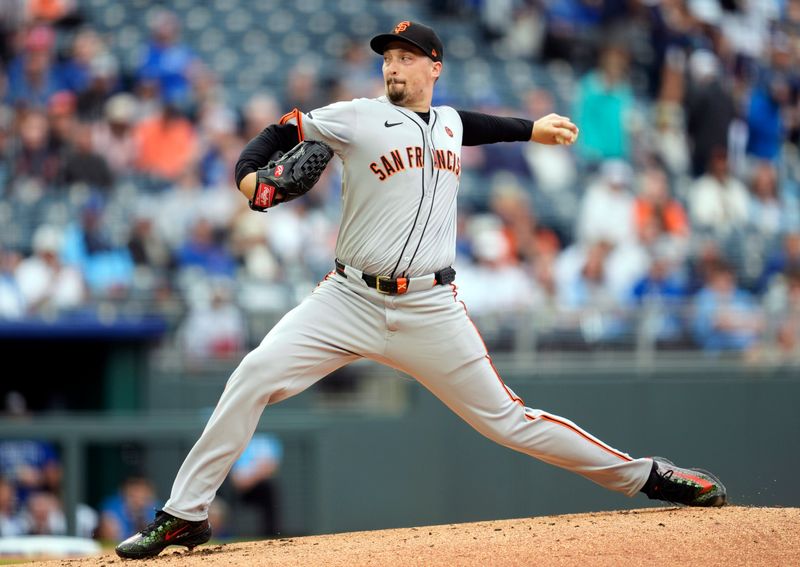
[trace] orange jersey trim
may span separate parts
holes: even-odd
[[[296,122],[299,143],[305,140],[302,124],[302,114],[296,107],[289,112],[283,115],[279,122],[280,126],[285,124],[294,118]]]

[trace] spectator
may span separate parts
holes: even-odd
[[[153,217],[154,213],[150,207],[141,202],[139,209],[134,213],[130,233],[127,244],[128,249],[138,274],[139,279],[145,279],[151,282],[157,278],[171,275],[175,267],[175,260],[173,252],[163,237],[155,228]]]
[[[589,186],[580,204],[577,218],[576,231],[579,239],[584,242],[593,242],[604,240],[613,245],[631,242],[635,240],[634,221],[634,201],[630,191],[633,175],[630,165],[621,160],[607,160],[602,164],[598,179]]]
[[[197,138],[194,128],[189,120],[182,116],[176,107],[169,105],[163,109],[159,115],[144,120],[137,125],[134,131],[134,136],[137,146],[136,167],[142,172],[167,180],[174,180],[183,172],[196,157],[197,147]]]
[[[58,154],[60,166],[64,154],[71,147],[75,128],[77,123],[76,116],[76,97],[72,92],[65,90],[60,90],[53,95],[48,102],[47,113],[49,124],[49,133],[48,144],[51,151]],[[61,181],[60,175],[56,180]]]
[[[133,127],[136,120],[137,110],[137,102],[134,96],[127,93],[121,93],[111,97],[104,106],[104,120],[95,125],[93,135],[93,146],[95,151],[104,157],[114,176],[121,177],[128,176],[133,172],[136,158],[136,144]]]
[[[782,246],[773,250],[768,254],[763,271],[759,279],[757,290],[761,293],[765,292],[768,288],[773,278],[777,275],[791,271],[796,271],[800,270],[800,232],[790,232],[784,236]]]
[[[480,316],[486,314],[507,317],[530,307],[535,300],[537,292],[531,280],[520,266],[508,235],[504,232],[504,228],[501,220],[492,215],[472,217],[468,230],[471,238],[474,263],[460,264],[458,268],[459,274],[463,274],[458,287],[459,298],[464,300],[470,307],[470,313]]]
[[[56,181],[60,170],[60,163],[58,154],[49,147],[48,142],[49,128],[47,118],[41,110],[32,110],[22,114],[19,121],[19,132],[18,143],[11,152],[11,179],[17,182],[24,180],[32,180],[38,182],[43,189]]]
[[[316,65],[306,62],[299,62],[292,66],[288,71],[283,99],[283,109],[285,113],[296,107],[301,110],[318,108],[330,102],[322,91],[320,84],[319,70]]]
[[[208,291],[196,294],[179,332],[182,348],[192,364],[210,359],[219,359],[232,358],[244,350],[247,338],[246,321],[241,310],[233,301],[233,283],[220,278],[216,278],[207,282]]]
[[[609,257],[614,248],[613,244],[603,240],[584,245],[576,244],[567,249],[558,259],[556,267],[556,276],[558,295],[558,303],[563,316],[563,323],[580,332],[584,340],[589,343],[619,339],[628,327],[621,310],[623,306],[617,293],[610,281],[610,271],[607,265]]]
[[[54,64],[54,56],[55,34],[49,26],[43,25],[37,25],[28,31],[24,40],[22,53],[11,62],[7,70],[8,88],[6,95],[7,102],[13,106],[40,109],[46,107],[48,101],[54,93],[62,88]]]
[[[502,232],[508,243],[511,258],[515,261],[527,261],[531,262],[541,255],[557,253],[561,247],[559,239],[554,231],[539,224],[535,215],[528,195],[521,186],[512,182],[503,182],[493,186],[490,196],[489,209],[502,221]]]
[[[76,94],[84,92],[88,88],[90,80],[90,69],[93,61],[104,52],[105,48],[97,32],[89,26],[77,32],[72,41],[71,50],[68,58],[59,66],[58,71],[62,87]]]
[[[260,535],[269,536],[281,534],[280,509],[276,479],[276,475],[280,467],[283,455],[283,447],[281,441],[275,435],[256,432],[250,442],[232,468],[231,475],[231,480],[238,498],[244,503],[259,508],[261,515],[261,528]]]
[[[61,502],[55,494],[45,491],[39,491],[30,495],[21,515],[25,535],[44,536],[60,536],[67,535],[67,525],[66,516]],[[97,513],[92,508],[85,504],[79,503],[76,510],[76,528],[78,537],[89,538],[93,537],[98,523]]]
[[[695,181],[689,192],[689,211],[695,227],[708,232],[719,238],[724,238],[745,228],[748,218],[748,209],[749,199],[747,190],[743,183],[729,171],[727,153],[724,147],[717,147],[711,153],[709,171]]]
[[[710,272],[721,262],[727,261],[722,251],[720,242],[716,239],[707,235],[698,235],[697,240],[693,245],[693,249],[690,254],[687,260],[687,265],[689,286],[689,294],[693,296],[697,294],[705,285],[709,277]]]
[[[82,274],[76,267],[63,264],[60,257],[64,244],[64,235],[60,229],[51,225],[39,225],[33,237],[33,255],[22,260],[16,268],[16,278],[25,301],[26,314],[35,315],[52,315],[76,309],[84,305],[86,298],[86,289]]]
[[[735,116],[735,103],[729,89],[723,83],[718,59],[712,52],[705,50],[696,50],[689,59],[689,78],[684,100],[687,116],[687,131],[690,142],[692,169],[692,176],[698,177],[709,171],[709,164],[713,164],[715,159],[714,153],[728,148],[728,135],[730,126]]]
[[[113,541],[118,540],[125,534],[137,532],[146,526],[153,512],[158,505],[152,483],[143,476],[133,475],[124,479],[116,493],[106,498],[101,504],[99,509],[100,515],[96,538],[102,541]]]
[[[759,336],[764,328],[764,321],[758,306],[749,294],[737,287],[734,270],[724,262],[719,262],[709,270],[705,287],[698,293],[693,302],[694,314],[692,323],[695,341],[708,354],[719,354],[723,352],[733,352],[751,354],[758,345]]]
[[[103,53],[92,60],[89,66],[87,84],[85,89],[78,94],[77,103],[78,116],[84,121],[95,122],[102,119],[106,102],[119,90],[120,85],[118,64],[115,58],[109,53]]]
[[[748,155],[758,159],[774,161],[778,159],[785,129],[784,120],[785,109],[791,104],[796,102],[796,94],[793,98],[792,90],[798,86],[793,84],[791,75],[793,60],[788,38],[783,34],[775,34],[770,45],[770,66],[761,70],[761,75],[753,86],[747,107],[747,117],[748,134],[746,151]]]
[[[236,162],[243,146],[236,132],[235,116],[222,106],[215,108],[210,108],[208,113],[202,117],[203,131],[203,140],[199,163],[202,186],[215,188],[226,187],[230,184],[230,171],[234,170]]]
[[[182,269],[196,267],[208,275],[234,277],[236,267],[231,253],[221,241],[220,235],[216,233],[213,225],[207,218],[201,217],[195,220],[187,239],[177,252],[178,269]]]
[[[246,140],[250,140],[260,133],[267,125],[277,123],[282,113],[281,113],[277,99],[273,95],[263,92],[259,92],[249,98],[244,107],[243,112],[243,135]]]
[[[211,211],[205,199],[206,193],[201,183],[196,168],[190,166],[180,174],[175,183],[167,190],[155,197],[154,215],[157,230],[165,239],[171,248],[177,251],[188,239],[191,231],[198,218],[211,215]]]
[[[57,451],[52,443],[36,439],[1,439],[0,444],[0,475],[14,486],[16,500],[21,506],[25,506],[30,496],[37,493],[49,493],[54,495],[60,492],[63,469]],[[5,403],[5,413],[8,417],[19,420],[29,419],[30,415],[25,398],[16,391],[11,391],[6,394]]]
[[[688,287],[687,274],[683,268],[681,251],[673,244],[663,242],[654,251],[648,272],[636,282],[632,289],[631,298],[634,306],[641,309],[647,318],[647,327],[640,330],[662,344],[671,343],[682,343],[685,332],[684,324],[686,315],[683,308],[688,297]]]
[[[663,169],[656,165],[649,165],[642,173],[640,177],[640,190],[634,201],[633,210],[635,229],[640,241],[651,239],[644,234],[650,230],[655,230],[657,237],[665,237],[685,245],[690,235],[690,227],[686,213],[681,203],[672,197],[667,176]]]
[[[347,78],[346,84],[352,94],[350,98],[367,97],[373,97],[382,87],[383,80],[381,74],[374,69],[372,57],[364,42],[360,40],[350,39],[344,48],[341,60],[341,69],[340,76]],[[331,97],[337,100],[348,100],[343,98]]]
[[[267,285],[274,282],[280,278],[280,267],[277,259],[267,244],[266,232],[262,223],[249,213],[250,209],[246,207],[232,219],[230,232],[231,249],[238,265],[242,266],[244,278],[251,278],[257,280],[262,285]]]
[[[627,49],[619,43],[613,43],[602,48],[598,67],[587,74],[582,78],[578,87],[573,118],[580,126],[581,134],[576,144],[576,148],[580,156],[589,163],[615,158],[628,160],[631,155],[630,131],[634,109],[634,97],[628,78],[629,55]]]
[[[690,168],[689,145],[686,134],[685,125],[685,113],[683,107],[678,102],[668,101],[656,101],[652,110],[652,126],[649,130],[649,139],[647,143],[655,158],[662,163],[670,179],[681,179],[688,175]]]
[[[92,296],[99,299],[120,299],[126,297],[133,283],[133,262],[127,247],[114,241],[103,224],[105,205],[102,195],[93,194],[81,209],[79,221],[67,227],[62,257],[64,262],[78,267],[82,272]]]
[[[187,109],[191,99],[191,76],[198,59],[189,46],[182,42],[180,36],[181,31],[179,18],[171,11],[161,9],[153,14],[149,22],[150,40],[145,49],[137,73],[137,80],[141,82],[152,82],[157,85],[162,99],[167,105]]]
[[[766,242],[770,242],[775,237],[785,232],[789,227],[789,222],[785,206],[779,198],[777,183],[777,173],[773,164],[767,161],[754,162],[750,182],[749,205],[749,224],[756,233],[765,238]]]
[[[62,172],[61,177],[66,184],[84,184],[92,190],[110,191],[114,180],[112,172],[107,162],[103,156],[95,152],[92,137],[92,126],[87,123],[77,123],[72,134],[72,143],[62,159]]]
[[[573,187],[577,178],[576,170],[571,152],[567,147],[561,145],[523,144],[521,150],[534,179],[535,189],[547,194],[562,195]],[[542,88],[538,88],[528,91],[525,95],[526,112],[530,116],[543,116],[556,111],[555,103],[553,95],[549,90]]]
[[[4,477],[0,475],[0,538],[13,537],[25,534],[25,524],[18,510],[18,505],[14,486]]]
[[[66,519],[57,497],[53,493],[41,491],[32,493],[27,500],[23,512],[24,534],[41,536],[48,535],[66,535]]]

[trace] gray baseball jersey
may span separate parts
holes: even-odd
[[[415,112],[390,104],[384,96],[377,99],[361,99],[333,104],[294,119],[304,139],[327,142],[343,160],[342,220],[336,249],[337,257],[344,263],[371,274],[416,276],[432,273],[454,262],[456,230],[456,197],[460,176],[461,120],[456,111],[448,106],[431,109],[429,124],[425,123]]]
[[[297,394],[337,368],[364,357],[398,369],[414,377],[480,433],[501,444],[579,474],[607,488],[633,496],[645,484],[652,467],[652,459],[634,459],[604,443],[562,417],[528,407],[500,378],[479,334],[453,284],[443,285],[432,274],[449,266],[454,258],[456,230],[456,198],[461,170],[460,151],[465,134],[460,113],[449,107],[432,107],[427,124],[420,116],[381,97],[333,104],[306,114],[294,112],[288,120],[296,124],[300,139],[326,141],[343,160],[343,212],[337,248],[338,266],[302,303],[286,314],[234,371],[205,430],[184,461],[164,510],[187,521],[204,519],[214,496],[239,454],[245,449],[265,407]],[[409,281],[389,295],[368,285],[363,275]]]

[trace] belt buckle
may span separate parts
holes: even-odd
[[[381,281],[391,281],[391,278],[388,276],[376,276],[376,283],[375,287],[378,292],[382,294],[390,294],[390,292],[388,291],[383,291],[380,286]]]

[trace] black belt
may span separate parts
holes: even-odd
[[[368,287],[375,289],[380,293],[392,295],[405,294],[408,290],[409,280],[414,278],[403,278],[391,279],[387,276],[374,276],[362,272],[361,277]],[[454,281],[456,272],[452,267],[448,267],[436,272],[432,275],[435,282],[430,287],[434,285],[445,285]],[[345,270],[345,265],[337,259],[335,261],[336,272],[345,277],[347,277]]]

